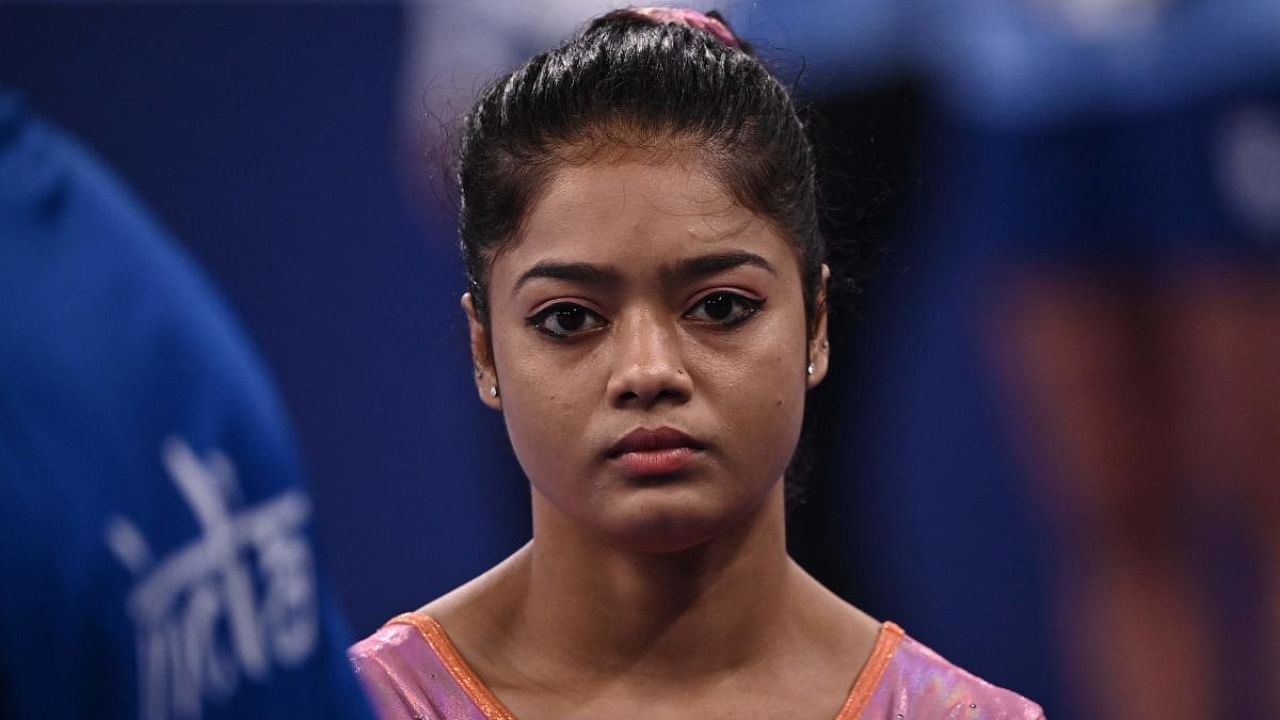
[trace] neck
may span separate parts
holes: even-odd
[[[737,670],[763,658],[792,613],[790,608],[799,572],[786,554],[782,485],[747,516],[709,542],[679,552],[653,553],[624,550],[586,535],[542,498],[535,497],[535,539],[512,565],[523,578],[524,592],[517,595],[511,628],[514,647],[538,647],[546,656],[529,660],[560,665],[566,671],[607,676],[622,670],[661,681]]]

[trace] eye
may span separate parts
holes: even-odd
[[[529,324],[542,333],[558,338],[567,338],[587,333],[602,328],[608,324],[606,320],[598,314],[578,304],[564,302],[551,305],[528,318]]]
[[[726,327],[736,325],[750,318],[763,307],[764,301],[751,298],[732,292],[718,291],[704,297],[685,313],[685,317],[696,321],[711,323]]]

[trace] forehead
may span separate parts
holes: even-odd
[[[699,161],[676,157],[659,162],[626,156],[615,159],[564,166],[553,173],[544,192],[531,208],[518,241],[495,261],[493,282],[548,258],[613,265],[627,271],[639,271],[672,260],[731,248],[761,254],[780,268],[795,262],[789,245],[764,218],[739,204]]]

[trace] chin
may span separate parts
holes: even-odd
[[[622,532],[610,533],[608,539],[612,545],[626,551],[654,555],[681,553],[707,544],[720,535],[713,529],[692,524],[672,525],[656,527],[632,528]]]
[[[681,498],[682,493],[674,493],[659,497],[628,497],[625,507],[617,508],[600,528],[610,544],[629,551],[653,554],[667,554],[683,552],[706,544],[726,534],[759,503],[743,503],[726,506],[722,503],[709,502],[704,498]]]

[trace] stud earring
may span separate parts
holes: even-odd
[[[813,363],[809,363],[806,369],[807,375],[812,376],[815,371],[815,367]]]
[[[489,388],[489,393],[492,398],[497,398],[499,393],[496,385],[491,385],[490,390]]]

